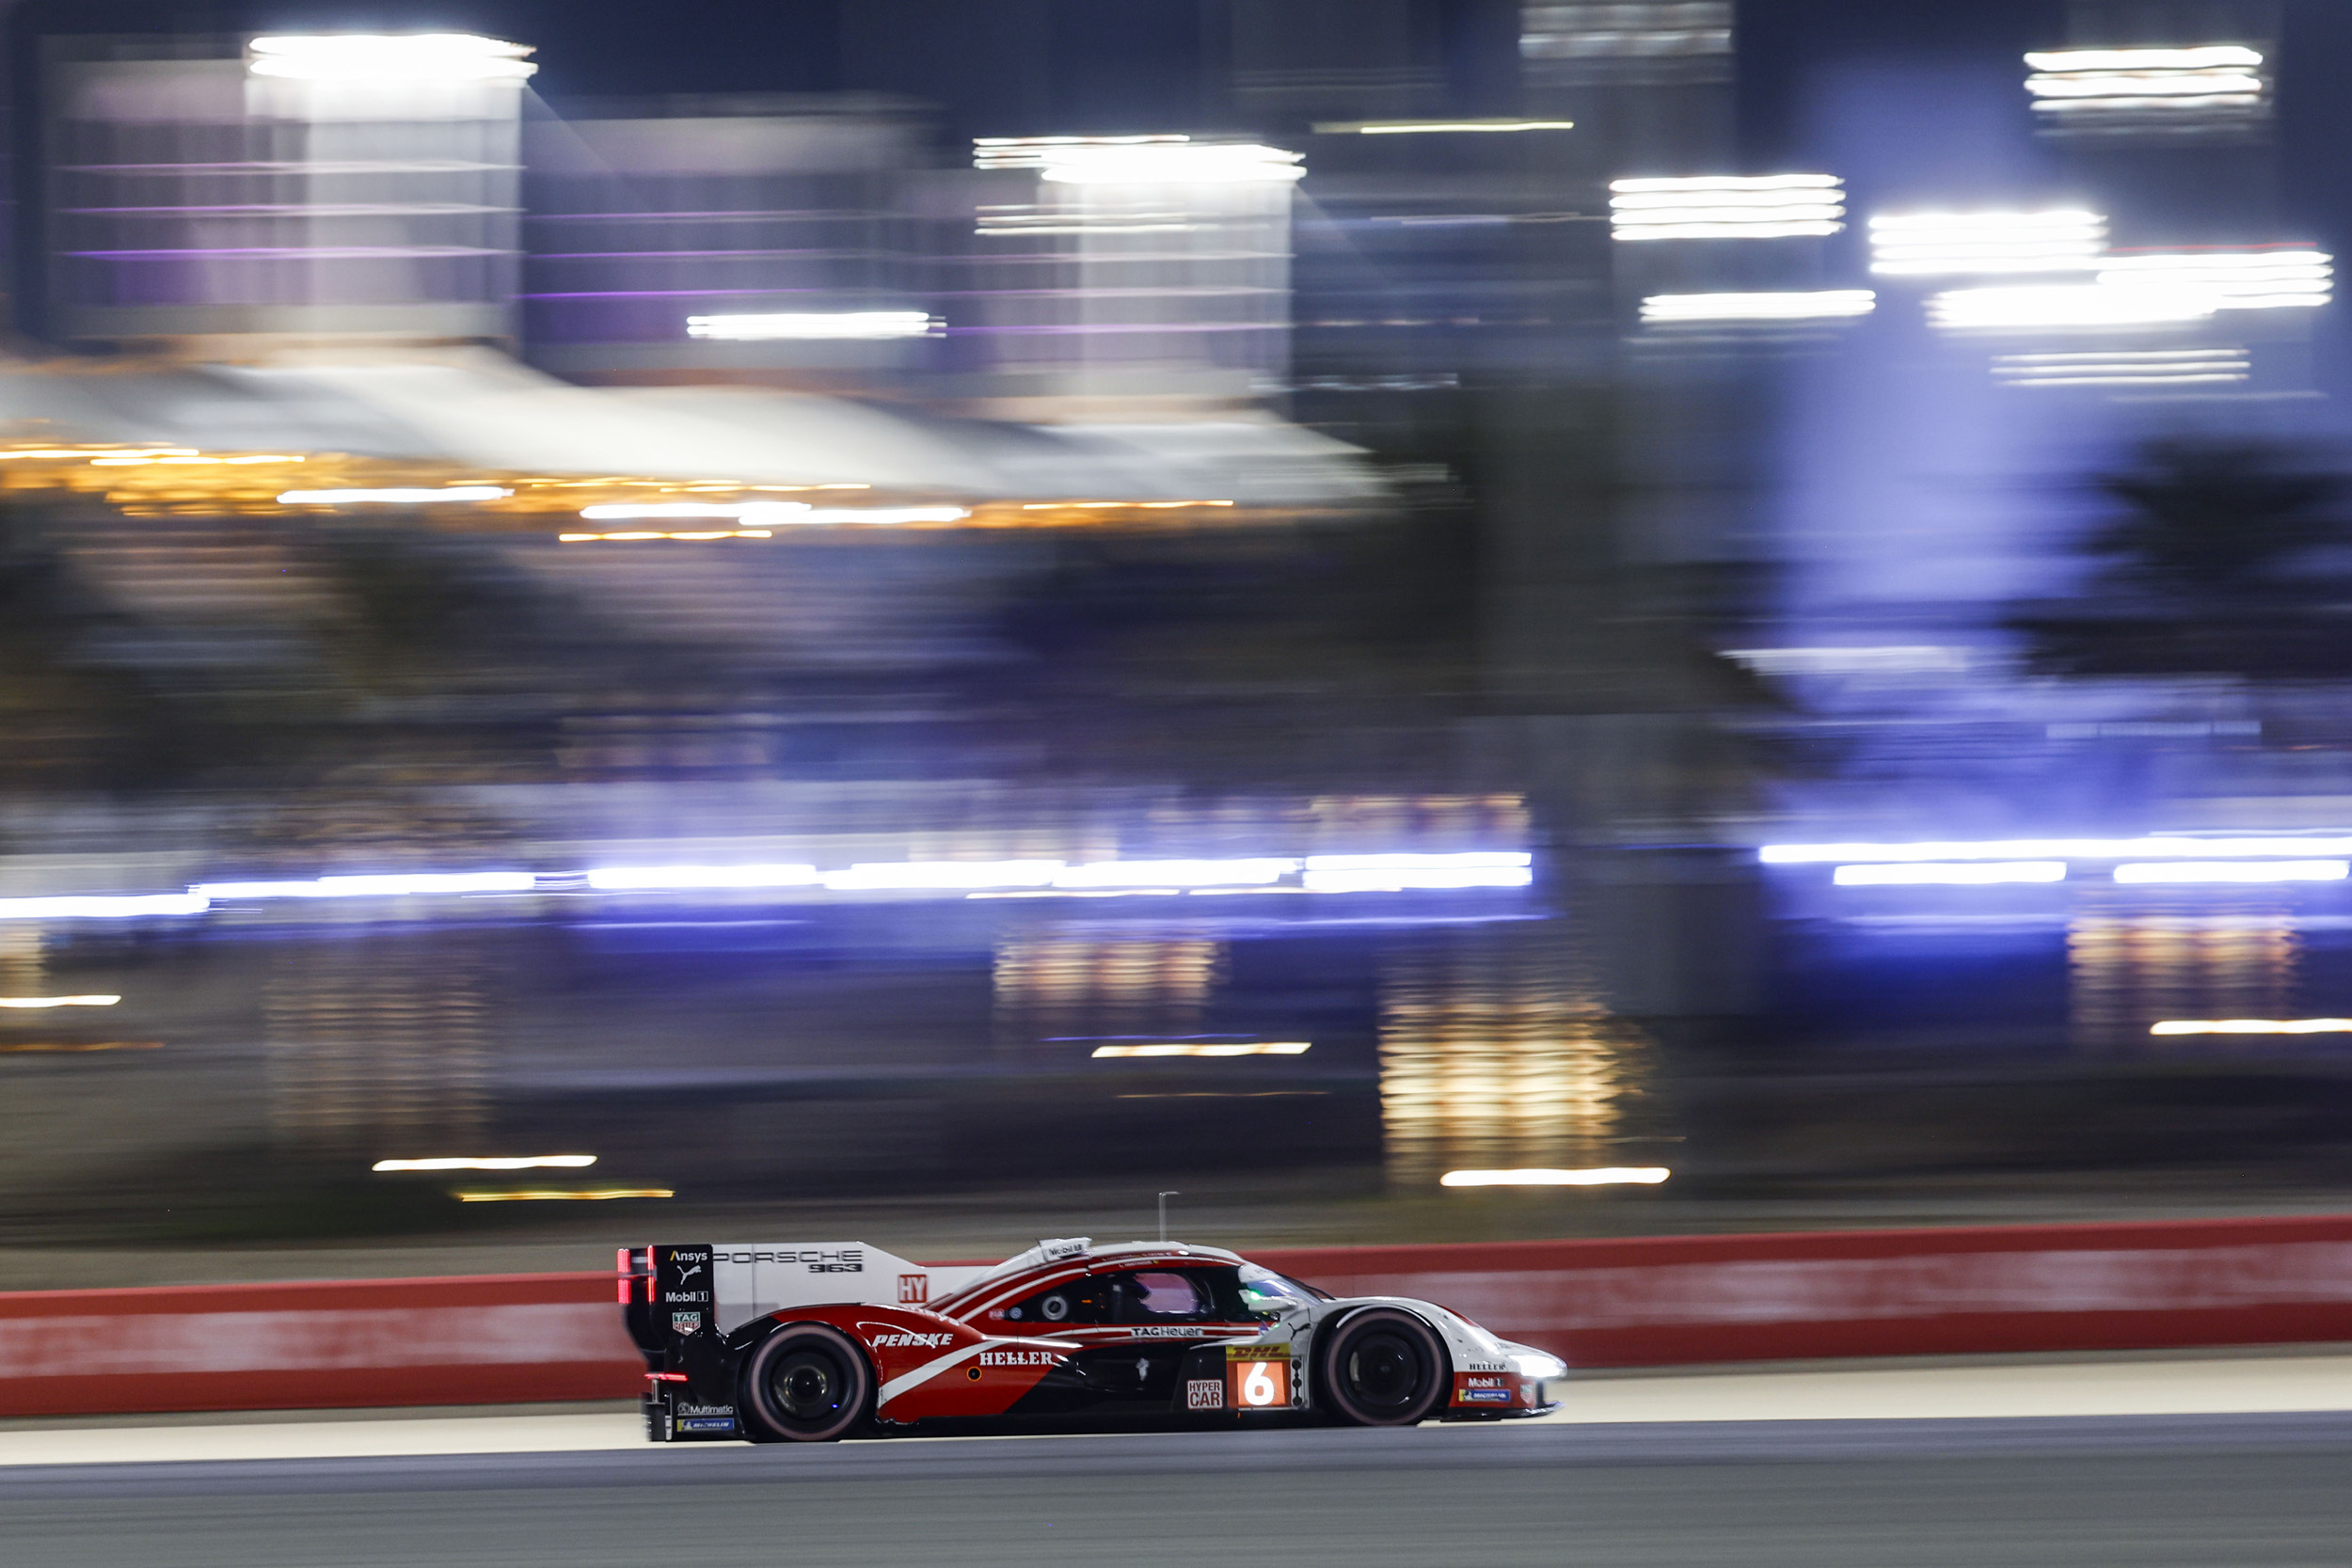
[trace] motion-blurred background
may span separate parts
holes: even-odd
[[[1061,1227],[1141,1232],[1161,1189],[1202,1241],[1416,1240],[2328,1207],[2352,1153],[2352,593],[2346,346],[2328,260],[2350,219],[2352,17],[2322,0],[2001,0],[1930,8],[1833,0],[824,0],[377,4],[24,0],[6,10],[8,357],[0,364],[0,1286],[101,1284],[348,1267],[354,1245],[510,1267],[627,1237],[813,1226],[952,1255]]]

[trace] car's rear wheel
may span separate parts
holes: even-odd
[[[841,1331],[820,1324],[797,1324],[779,1330],[755,1348],[744,1366],[740,1403],[747,1433],[755,1441],[826,1441],[839,1439],[861,1425],[872,1408],[874,1386],[872,1370],[863,1351]]]
[[[1318,1400],[1332,1416],[1355,1425],[1406,1426],[1429,1418],[1443,1403],[1450,1381],[1450,1362],[1435,1332],[1423,1321],[1402,1309],[1374,1308],[1344,1319],[1329,1335],[1317,1357]]]

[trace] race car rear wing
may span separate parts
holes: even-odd
[[[619,1296],[633,1339],[651,1355],[672,1337],[729,1331],[757,1318],[790,1307],[840,1304],[924,1307],[988,1271],[982,1266],[932,1266],[908,1261],[862,1242],[773,1243],[663,1243],[619,1249]]]

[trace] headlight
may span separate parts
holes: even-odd
[[[1557,1357],[1541,1352],[1518,1352],[1513,1355],[1514,1368],[1520,1377],[1542,1381],[1565,1377],[1567,1371],[1566,1364]]]

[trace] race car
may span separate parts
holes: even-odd
[[[862,1243],[658,1244],[619,1250],[619,1302],[648,1369],[644,1411],[650,1441],[826,1441],[857,1435],[1046,1424],[1243,1425],[1276,1418],[1371,1426],[1537,1416],[1558,1407],[1549,1386],[1566,1373],[1558,1357],[1504,1340],[1440,1305],[1400,1297],[1340,1298],[1218,1248],[1161,1242],[1094,1245],[1089,1238],[1052,1239],[994,1266],[925,1266]]]

